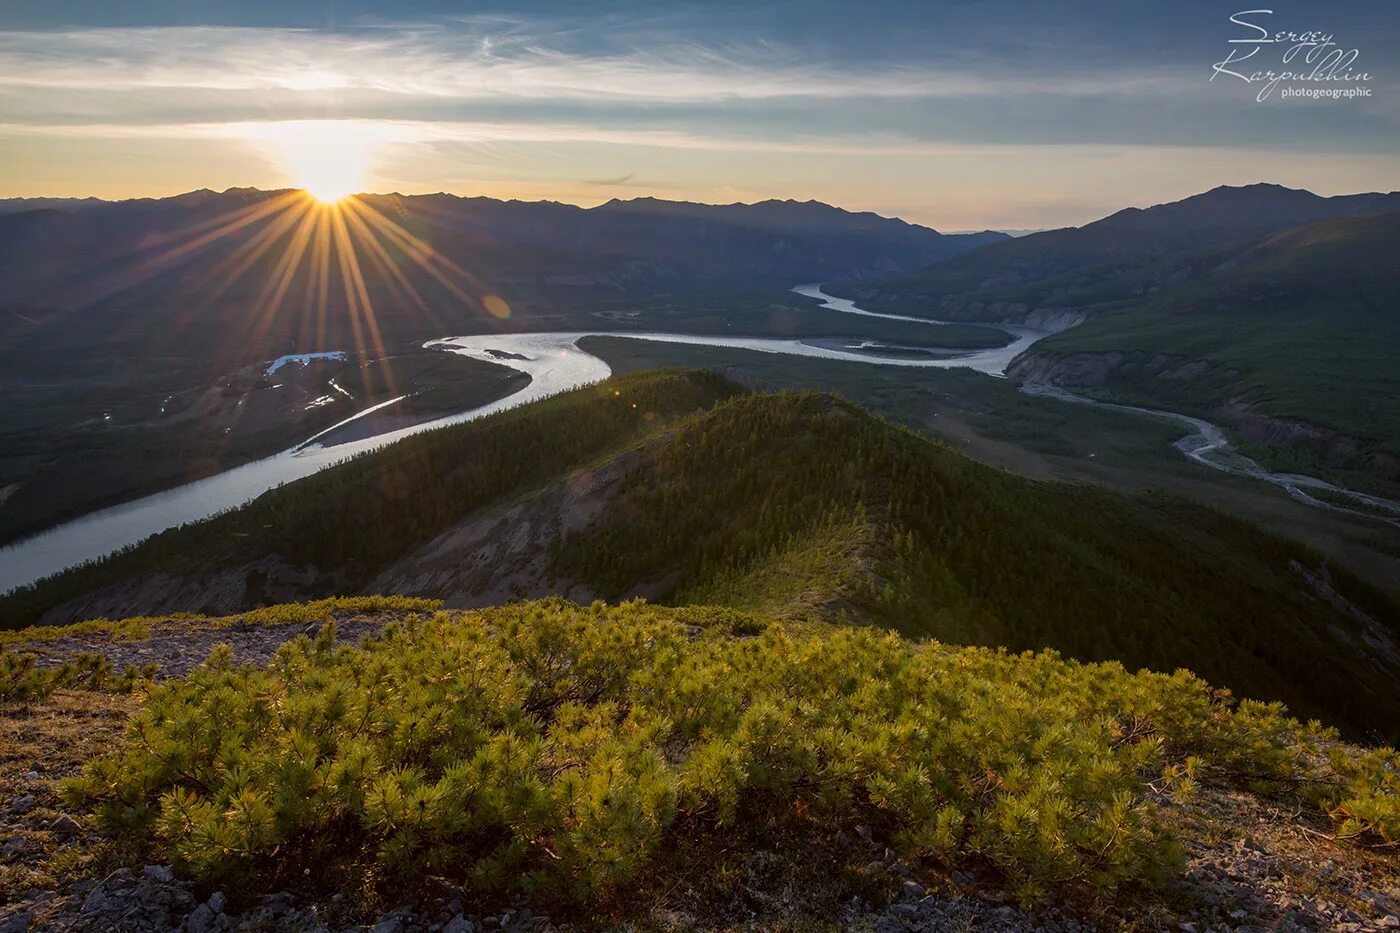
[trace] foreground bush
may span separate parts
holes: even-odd
[[[1054,656],[915,644],[868,630],[785,626],[726,610],[667,610],[640,603],[584,608],[551,599],[485,611],[415,618],[359,648],[336,645],[331,631],[284,646],[268,671],[237,667],[226,647],[187,680],[154,688],[123,749],[64,787],[68,801],[95,806],[106,828],[162,845],[182,868],[213,882],[299,874],[306,866],[355,867],[385,879],[435,873],[458,876],[477,889],[589,900],[633,879],[677,839],[719,833],[757,814],[789,824],[772,841],[798,855],[802,839],[863,823],[906,855],[994,865],[1025,900],[1059,889],[1107,892],[1156,879],[1179,859],[1148,798],[1148,781],[1185,793],[1204,771],[1227,772],[1256,781],[1293,780],[1305,764],[1304,743],[1328,736],[1285,718],[1277,706],[1234,702],[1186,672],[1129,674],[1117,664],[1081,665]],[[1380,833],[1374,816],[1394,794],[1358,780],[1353,831]]]
[[[0,702],[30,702],[42,699],[60,689],[103,690],[130,692],[156,674],[156,665],[129,666],[119,674],[114,671],[110,662],[100,654],[82,653],[59,665],[48,667],[38,667],[36,655],[26,653],[12,653],[0,647]]]

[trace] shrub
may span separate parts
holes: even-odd
[[[796,851],[802,839],[865,823],[905,855],[994,865],[1027,901],[1055,890],[1106,893],[1159,878],[1179,857],[1148,798],[1147,783],[1166,774],[1179,789],[1207,765],[1259,779],[1287,780],[1298,765],[1288,752],[1307,731],[1271,706],[1240,704],[1186,672],[1130,674],[1117,664],[1079,664],[1054,655],[920,644],[866,629],[764,623],[731,611],[669,610],[637,602],[587,607],[547,599],[473,613],[411,617],[361,647],[337,646],[331,624],[315,639],[288,643],[266,671],[237,666],[226,645],[187,680],[154,687],[122,750],[63,787],[68,802],[93,806],[106,829],[165,847],[175,863],[212,884],[275,877],[312,864],[368,867],[381,879],[410,879],[428,872],[457,876],[479,891],[594,900],[629,882],[678,839],[725,832],[757,815],[791,824],[773,840]]]
[[[85,686],[94,688],[102,685],[111,676],[111,664],[105,657],[96,654],[84,653],[58,666],[45,668],[36,666],[36,657],[31,654],[16,654],[0,649],[0,701],[24,701],[42,698],[57,689]]]

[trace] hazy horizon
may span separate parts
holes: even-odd
[[[562,201],[585,206],[640,195],[712,203],[813,199],[947,229],[1032,229],[1081,224],[1128,205],[1163,203],[1217,186],[1266,180],[1326,195],[1400,188],[1400,113],[1394,76],[1383,68],[1400,41],[1400,9],[1382,3],[1303,3],[1252,18],[1280,30],[1317,30],[1356,55],[1358,99],[1256,99],[1256,86],[1230,77],[1211,81],[1214,66],[1255,28],[1229,22],[1234,9],[1197,1],[1160,9],[1099,3],[882,3],[860,9],[824,0],[757,5],[602,2],[583,7],[542,0],[462,10],[439,0],[315,4],[213,1],[196,6],[149,0],[118,5],[61,0],[41,7],[0,12],[1,196],[144,198],[203,188],[305,186]],[[1282,59],[1279,46],[1254,61]]]
[[[525,203],[557,203],[588,209],[613,201],[632,201],[650,198],[679,203],[695,203],[710,206],[750,206],[764,202],[818,203],[855,213],[872,211],[815,199],[777,198],[756,197],[752,200],[734,201],[708,201],[695,199],[661,198],[646,194],[602,199],[588,203],[550,198],[510,198],[474,193],[437,190],[433,191],[354,191],[355,195],[366,197],[412,197],[440,195],[465,199],[492,197],[498,200]],[[1106,213],[1075,224],[1062,224],[1056,227],[1024,228],[1007,227],[953,228],[880,211],[873,212],[883,217],[902,220],[934,229],[946,235],[966,235],[984,232],[999,232],[1018,237],[1066,227],[1082,226],[1128,208],[1148,208],[1182,199],[1175,198],[1161,200],[1145,199],[1138,203],[1124,204]],[[103,198],[92,195],[14,195],[0,197],[0,202],[36,200],[75,201],[94,200],[110,203],[137,200],[164,200],[207,191],[213,194],[222,194],[242,190],[254,190],[264,193],[299,189],[294,186],[263,188],[252,186],[231,186],[220,189],[205,187],[152,195],[137,195],[127,198]],[[1365,194],[1394,193],[1383,190],[1322,192],[1304,188],[1297,188],[1325,197]],[[1269,181],[1258,181],[1236,186],[1212,186],[1217,187],[1245,187],[1277,184]],[[1184,197],[1203,194],[1205,190],[1190,193]]]

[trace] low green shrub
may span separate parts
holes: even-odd
[[[0,649],[0,701],[25,701],[41,699],[57,689],[81,687],[98,688],[111,678],[112,666],[106,658],[98,654],[84,653],[60,665],[52,667],[38,667],[33,654],[17,654]]]
[[[276,604],[220,618],[219,623],[228,624],[238,622],[246,624],[273,625],[309,623],[323,621],[336,614],[387,612],[432,612],[442,607],[442,600],[403,596],[357,596],[353,597],[332,597],[301,603]]]
[[[725,834],[756,817],[785,823],[772,844],[797,856],[803,840],[864,824],[906,856],[995,866],[1025,901],[1056,891],[1114,892],[1158,879],[1181,861],[1150,800],[1149,785],[1164,778],[1180,792],[1208,768],[1256,781],[1291,781],[1299,774],[1301,746],[1331,734],[1288,719],[1277,705],[1239,704],[1187,672],[1132,674],[1117,664],[1080,664],[1054,655],[918,644],[872,630],[766,622],[731,611],[669,610],[637,602],[586,607],[547,599],[478,612],[413,616],[360,648],[336,644],[332,627],[284,646],[267,670],[238,666],[226,645],[186,680],[154,687],[122,750],[62,787],[68,803],[93,807],[105,829],[163,849],[181,868],[214,884],[283,879],[309,865],[363,869],[386,881],[437,873],[459,878],[483,895],[520,893],[582,901],[606,897],[687,839]]]
[[[1363,755],[1348,754],[1345,748],[1330,749],[1331,766],[1342,782],[1340,789],[1330,789],[1321,798],[1322,803],[1329,806],[1331,815],[1338,825],[1336,834],[1340,839],[1392,849],[1400,845],[1400,755],[1394,748],[1376,748]]]

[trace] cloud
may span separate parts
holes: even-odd
[[[680,41],[621,49],[570,50],[551,43],[551,35],[519,31],[483,32],[479,25],[464,27],[408,25],[333,33],[302,29],[230,27],[162,27],[0,32],[0,84],[16,87],[115,92],[187,90],[204,91],[372,92],[419,97],[665,101],[754,100],[811,97],[831,99],[996,96],[1012,93],[1054,95],[1135,95],[1167,91],[1168,71],[1046,74],[996,60],[974,70],[955,60],[937,68],[918,62],[859,67],[829,64],[772,43],[705,45]]]
[[[1390,187],[1400,96],[1380,91],[1373,102],[1259,106],[1237,88],[1208,82],[1212,36],[1196,48],[1121,47],[1122,31],[1083,36],[1073,24],[1027,26],[968,6],[984,32],[891,27],[857,38],[823,20],[803,30],[737,27],[730,6],[716,23],[696,24],[693,13],[566,22],[516,17],[473,17],[422,23],[362,23],[336,32],[305,28],[156,26],[0,31],[0,149],[13,191],[86,190],[95,178],[112,178],[109,190],[149,192],[178,170],[201,176],[197,184],[267,182],[283,162],[276,145],[290,133],[359,141],[376,177],[407,190],[425,186],[587,200],[620,185],[707,198],[727,185],[754,194],[833,198],[845,190],[886,211],[927,202],[925,217],[964,226],[1045,226],[1066,215],[1083,220],[1109,175],[1122,179],[1122,191],[1152,190],[1186,163],[1182,192],[1224,165],[1244,180],[1270,177],[1285,163],[1295,183],[1353,177],[1364,187]],[[1038,196],[1070,188],[1079,202],[1039,204]],[[966,186],[978,199],[952,211],[950,198]],[[986,203],[1012,204],[1005,215],[989,214]],[[192,153],[222,153],[220,165]]]
[[[133,128],[319,120],[379,121],[416,128],[413,133],[595,140],[647,139],[653,145],[791,146],[829,136],[838,150],[977,143],[1274,144],[1303,149],[1334,133],[1363,148],[1394,142],[1397,114],[1388,104],[1259,109],[1232,88],[1206,81],[1206,63],[1120,61],[1049,43],[1018,56],[950,44],[935,57],[885,54],[870,62],[834,58],[758,38],[741,43],[693,41],[674,23],[608,21],[579,29],[499,17],[426,24],[363,25],[343,32],[264,27],[140,27],[0,32],[0,118],[8,128]],[[1307,135],[1296,132],[1297,114],[1316,121]]]
[[[579,183],[587,186],[606,187],[616,187],[626,185],[634,179],[635,174],[629,173],[615,178],[599,179],[583,179]]]

